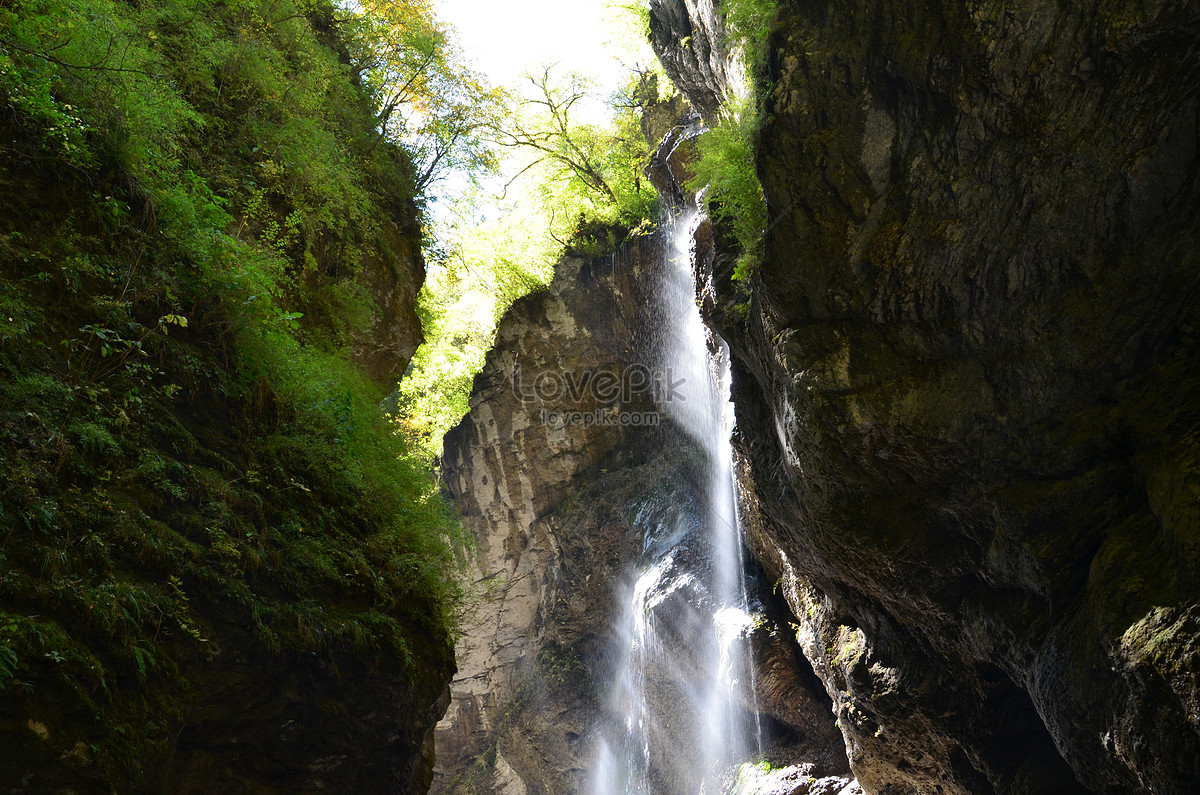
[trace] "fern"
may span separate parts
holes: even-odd
[[[13,679],[18,666],[18,658],[15,651],[6,645],[0,644],[0,690],[4,689],[9,681]]]

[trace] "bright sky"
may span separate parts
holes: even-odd
[[[612,47],[613,32],[603,0],[436,0],[436,11],[439,18],[453,26],[469,59],[495,84],[515,86],[523,72],[533,70],[548,63],[559,63],[561,71],[573,70],[594,76],[605,94],[620,83],[624,74],[620,65],[612,56],[619,48]]]

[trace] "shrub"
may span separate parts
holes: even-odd
[[[767,221],[766,205],[761,185],[755,169],[754,142],[758,122],[748,100],[740,101],[730,98],[724,106],[719,123],[700,137],[697,146],[699,156],[694,168],[694,175],[686,184],[690,191],[701,191],[707,186],[706,196],[716,216],[728,223],[738,243],[740,252],[733,274],[734,280],[745,280],[754,270],[762,255],[762,237]]]
[[[728,223],[741,249],[731,278],[744,283],[754,271],[762,256],[762,239],[767,223],[766,203],[755,165],[755,141],[759,124],[759,100],[756,86],[745,87],[743,95],[726,97],[718,124],[703,134],[698,143],[699,158],[687,187],[693,192],[708,188],[707,197],[716,217]],[[759,74],[766,54],[767,40],[778,6],[777,0],[726,0],[722,4],[729,38],[740,50],[747,71],[752,75]]]

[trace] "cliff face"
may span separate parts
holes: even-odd
[[[649,33],[651,44],[678,89],[687,97],[690,104],[709,123],[715,123],[722,103],[729,92],[739,90],[744,86],[745,76],[740,61],[730,55],[722,18],[713,0],[650,0]]]
[[[661,234],[634,239],[617,252],[590,261],[567,256],[548,289],[519,300],[503,318],[485,368],[475,380],[469,415],[446,436],[442,474],[467,526],[479,540],[477,559],[478,602],[456,650],[459,672],[451,685],[452,703],[438,730],[435,793],[559,793],[588,791],[614,711],[624,716],[612,703],[626,645],[620,618],[640,570],[633,565],[660,547],[678,549],[674,560],[688,571],[667,571],[647,605],[660,639],[686,652],[693,627],[708,620],[694,612],[708,597],[695,573],[705,568],[706,540],[695,530],[705,509],[700,474],[707,471],[702,451],[663,414],[655,391],[634,389],[614,401],[585,381],[606,374],[635,379],[654,370],[655,335],[662,335],[663,317],[655,299],[665,266],[666,240]],[[742,641],[773,674],[755,694],[745,692],[745,710],[762,710],[773,750],[810,762],[803,772],[846,773],[844,754],[823,692],[773,613]],[[680,652],[679,669],[650,671],[645,691],[657,723],[650,730],[656,793],[695,792],[685,785],[712,760],[696,758],[700,746],[679,741],[693,724],[685,683],[696,661]],[[596,413],[654,414],[662,422],[649,426],[563,421],[569,412]]]
[[[560,263],[549,289],[519,300],[505,315],[484,369],[476,378],[468,417],[446,436],[442,475],[467,527],[479,540],[477,560],[480,600],[456,650],[459,672],[451,686],[452,704],[438,731],[436,792],[569,792],[578,785],[582,753],[578,746],[589,724],[594,723],[598,701],[587,660],[598,659],[612,609],[609,588],[632,544],[620,495],[631,489],[624,469],[636,470],[646,459],[635,440],[645,439],[645,429],[561,421],[550,415],[608,408],[587,389],[586,373],[619,373],[638,361],[633,346],[649,322],[644,295],[661,247],[656,239],[640,238],[625,254],[590,261],[570,256]],[[608,482],[617,496],[605,499],[603,485],[584,498],[587,483]],[[578,395],[568,394],[567,374],[580,377]]]
[[[753,540],[765,565],[781,578],[808,656],[834,700],[856,775],[871,792],[1193,792],[1200,788],[1200,581],[1197,364],[1198,223],[1197,133],[1200,9],[1194,2],[832,4],[783,2],[771,41],[758,165],[769,208],[765,261],[749,283],[749,320],[736,308],[748,298],[725,278],[723,247],[703,272],[716,298],[706,308],[736,353],[734,393],[747,473],[765,521]],[[676,79],[682,87],[707,78],[695,69]]]
[[[355,360],[373,380],[387,390],[391,390],[404,374],[410,360],[423,340],[421,321],[416,309],[417,298],[425,279],[424,260],[421,250],[420,220],[413,207],[404,206],[381,223],[377,249],[361,257],[357,282],[370,294],[370,317],[366,326],[352,335],[351,348]],[[338,264],[335,255],[318,259],[327,271],[336,271]]]

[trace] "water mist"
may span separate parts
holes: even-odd
[[[688,472],[673,488],[649,489],[632,522],[644,537],[642,552],[624,579],[614,653],[618,659],[606,706],[608,721],[586,791],[596,795],[690,795],[728,791],[736,764],[761,754],[761,732],[753,702],[753,669],[740,641],[751,630],[732,468],[728,349],[706,333],[695,299],[691,260],[691,243],[697,215],[693,212],[675,220],[656,298],[658,321],[652,348],[656,366],[672,386],[658,401],[665,418],[689,438],[695,456],[686,461],[663,461],[664,469]]]

